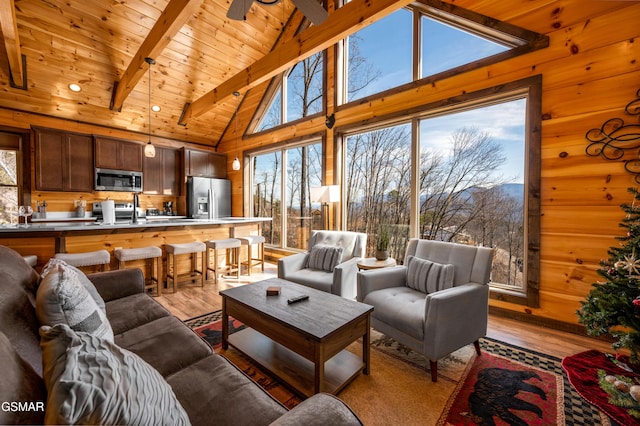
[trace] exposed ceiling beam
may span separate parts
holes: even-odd
[[[18,32],[15,10],[14,0],[0,0],[0,27],[2,31],[7,54],[11,78],[14,84],[19,87],[23,86],[23,66],[21,50]]]
[[[156,58],[171,41],[174,36],[201,6],[203,0],[171,0],[156,22],[146,38],[132,59],[121,79],[115,82],[112,97],[110,108],[116,111],[120,111],[125,100],[139,81],[142,76],[146,73],[148,66],[145,61],[146,57]]]
[[[400,8],[410,4],[414,0],[353,0],[335,11],[320,25],[311,27],[279,46],[271,52],[190,104],[185,105],[179,124],[186,125],[189,119],[199,116],[213,108],[217,103],[222,102],[231,96],[236,91],[244,92],[282,72],[304,59],[327,48],[355,32]]]

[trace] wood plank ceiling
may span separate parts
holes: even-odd
[[[289,0],[270,6],[253,4],[244,22],[226,18],[230,0],[94,0],[81,2],[73,0],[0,0],[0,27],[4,41],[0,48],[0,107],[63,118],[146,134],[148,130],[148,66],[143,59],[148,56],[157,62],[151,69],[151,104],[161,106],[161,112],[152,112],[151,131],[153,135],[214,146],[220,140],[234,114],[235,102],[232,93],[238,89],[242,94],[292,65],[298,56],[310,55],[398,8],[408,4],[409,0],[379,0],[373,4],[358,0],[330,13],[330,17],[321,25],[304,30],[288,42],[278,39],[293,13],[299,14]],[[83,90],[76,93],[67,88],[70,83],[78,83]],[[258,105],[246,105],[252,111]],[[301,23],[299,17],[290,21]]]

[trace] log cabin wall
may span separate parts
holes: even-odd
[[[640,88],[640,26],[640,1],[558,0],[534,1],[514,0],[447,0],[446,2],[550,37],[549,47],[493,65],[459,74],[433,83],[412,84],[409,89],[393,91],[383,98],[373,98],[368,102],[336,107],[332,89],[328,91],[326,115],[335,114],[336,126],[350,126],[387,115],[399,114],[404,110],[535,76],[542,75],[542,125],[541,182],[540,307],[535,309],[493,300],[490,305],[535,320],[550,320],[569,325],[577,324],[576,310],[598,276],[596,272],[600,259],[607,258],[607,249],[617,243],[614,237],[621,232],[618,224],[624,215],[618,205],[631,200],[626,188],[635,185],[633,176],[625,172],[622,163],[586,156],[585,133],[614,117],[633,119],[625,116],[624,109]],[[145,143],[144,133],[125,131],[127,124],[119,120],[112,128],[96,118],[100,126],[87,124],[92,118],[85,114],[77,121],[46,115],[21,111],[17,104],[11,109],[0,109],[0,127],[17,131],[27,131],[35,126],[127,139]],[[240,140],[239,152],[270,146],[324,132],[327,149],[325,153],[325,183],[336,183],[334,131],[326,129],[323,116],[252,136],[245,136]],[[235,156],[235,134],[227,130],[219,143],[215,137],[210,143],[229,157],[228,176],[233,182],[233,215],[245,215],[244,200],[247,179],[241,171],[232,171],[231,162]],[[201,148],[209,142],[202,132],[189,136],[187,131],[169,136],[164,129],[156,144],[171,147],[191,146]],[[240,128],[244,129],[250,121],[267,85],[263,83],[244,94],[239,115]],[[328,49],[327,80],[333,88],[336,66],[335,49]],[[45,194],[56,197],[67,204],[78,197],[77,193]],[[45,193],[30,192],[33,202]],[[33,188],[34,172],[30,172],[29,188]],[[70,106],[60,105],[61,116]],[[227,121],[215,125],[230,127]]]
[[[625,116],[624,109],[640,87],[640,2],[578,0],[541,2],[488,0],[451,0],[450,3],[550,37],[550,47],[483,68],[460,74],[432,84],[415,85],[410,89],[364,103],[337,108],[329,101],[326,114],[335,113],[337,127],[354,124],[421,105],[508,83],[536,75],[542,75],[541,220],[540,269],[540,308],[532,308],[491,299],[491,307],[531,321],[578,330],[576,311],[593,283],[600,279],[596,272],[601,259],[607,258],[607,249],[618,242],[613,238],[621,233],[618,223],[624,216],[619,204],[632,201],[626,188],[636,185],[632,175],[624,171],[623,164],[587,156],[585,133],[616,116],[632,122],[638,118]],[[253,136],[245,135],[241,142],[241,151],[278,144],[318,132],[325,132],[328,149],[326,153],[326,183],[333,183],[334,161],[333,131],[326,129],[323,117]],[[243,215],[242,195],[247,181],[241,171],[235,172],[229,166],[229,175],[233,182],[233,214]],[[219,149],[233,159],[234,139],[224,138]],[[328,54],[328,81],[333,81],[334,56],[332,50]],[[240,112],[241,129],[251,117],[251,111]]]

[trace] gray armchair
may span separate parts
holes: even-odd
[[[476,351],[480,355],[479,338],[486,336],[488,313],[489,282],[494,249],[438,241],[411,239],[407,247],[403,266],[357,272],[358,291],[357,300],[374,306],[371,319],[372,327],[410,348],[424,355],[430,362],[432,382],[437,382],[437,360],[470,343],[474,343]]]
[[[308,246],[308,252],[300,253],[279,259],[278,264],[278,277],[293,282],[347,298],[354,299],[356,295],[356,284],[357,262],[365,255],[367,234],[344,231],[311,231]]]

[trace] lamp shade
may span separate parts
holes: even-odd
[[[340,201],[340,185],[327,185],[329,186],[311,187],[310,192],[311,202],[332,203]]]
[[[154,145],[150,142],[145,145],[144,152],[145,157],[152,158],[154,158],[156,154],[156,151]]]
[[[326,200],[324,201],[331,203],[339,202],[340,200],[340,186],[338,185],[328,185],[330,186],[326,186]]]

